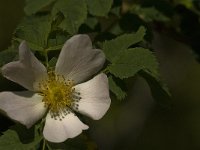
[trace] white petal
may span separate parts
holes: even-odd
[[[105,74],[101,73],[92,79],[84,83],[77,85],[74,87],[76,92],[80,92],[80,96],[81,98],[79,102],[77,102],[78,106],[78,110],[74,109],[77,111],[90,117],[95,120],[102,118],[107,111],[110,106],[111,102],[111,100],[109,96],[109,89],[107,76]]]
[[[84,130],[88,129],[88,126],[82,123],[79,119],[75,114],[71,112],[72,113],[67,114],[62,120],[57,119],[56,121],[55,118],[51,118],[51,116],[48,112],[46,119],[46,122],[44,127],[43,134],[46,140],[47,140],[51,142],[58,143],[63,142],[67,139],[69,138],[73,138],[81,134],[82,130]]]
[[[46,110],[42,101],[42,96],[37,95],[39,94],[34,94],[31,92],[1,92],[0,95],[0,110],[1,110],[6,113],[7,116],[14,120],[19,122],[23,124],[28,128],[29,128],[39,120],[45,114]]]
[[[33,91],[38,90],[38,88],[37,84],[42,78],[46,77],[47,73],[46,69],[42,63],[40,62],[39,61],[30,50],[27,45],[25,41],[24,41],[20,44],[19,49],[19,61],[11,62],[7,64],[2,67],[2,72],[3,76],[10,80],[15,82],[21,85],[27,89]]]
[[[74,80],[76,84],[82,82],[90,77],[99,71],[102,67],[105,61],[105,57],[102,51],[97,49],[92,49],[92,44],[90,38],[86,35],[75,35],[67,41],[64,45],[62,49],[56,65],[56,69],[55,71],[59,74],[65,76],[65,78]]]

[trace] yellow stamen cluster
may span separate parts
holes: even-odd
[[[76,96],[81,94],[77,93],[76,93],[74,87],[73,89],[74,83],[72,80],[67,80],[67,82],[63,76],[56,75],[54,72],[49,72],[48,75],[48,79],[40,83],[40,92],[43,97],[43,100],[41,100],[45,103],[45,107],[46,107],[49,109],[51,116],[55,118],[58,117],[62,116],[63,117],[70,112],[69,110],[70,108],[74,108],[77,109],[77,107],[78,107],[76,103],[80,99],[79,95],[78,97]]]

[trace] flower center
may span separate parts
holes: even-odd
[[[49,107],[48,108],[52,117],[53,117],[56,119],[58,116],[60,119],[69,113],[71,108],[76,109],[78,109],[78,104],[75,104],[81,99],[80,97],[80,93],[75,92],[74,83],[72,80],[67,80],[67,82],[63,76],[56,75],[54,72],[49,72],[48,75],[48,79],[44,81],[39,84],[41,90],[40,91],[41,95],[43,96],[43,100],[41,100],[45,103],[45,107]]]

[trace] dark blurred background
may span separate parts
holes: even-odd
[[[0,42],[0,50],[3,50],[7,48],[10,44],[11,39],[12,35],[12,34],[14,30],[17,26],[17,25],[20,21],[20,18],[21,20],[24,14],[23,12],[24,4],[24,0],[19,0],[15,1],[11,0],[7,0],[5,1],[1,1],[0,4]]]
[[[7,49],[11,44],[12,36],[12,34],[20,21],[22,18],[24,14],[23,10],[24,6],[24,0],[19,0],[15,1],[11,0],[6,0],[8,1],[1,1],[0,4],[0,51]],[[1,132],[2,132],[8,129],[9,126],[13,124],[10,120],[2,115],[0,115],[0,128]],[[5,87],[6,88],[8,83],[10,83],[9,81],[2,78],[2,76],[0,76],[0,84],[5,84],[1,87]],[[1,91],[4,90],[6,89],[1,89]],[[8,88],[7,90],[9,90]],[[15,87],[14,88],[15,90]]]
[[[152,46],[160,63],[160,69],[163,80],[166,82],[172,95],[172,107],[168,109],[161,107],[155,103],[152,97],[147,84],[142,78],[137,77],[134,85],[129,90],[128,99],[121,101],[113,101],[111,109],[103,119],[99,121],[93,121],[90,123],[95,125],[90,126],[91,138],[95,140],[99,149],[106,150],[118,149],[125,150],[170,150],[200,150],[200,83],[200,66],[197,60],[197,51],[200,50],[199,44],[200,42],[200,38],[192,34],[188,36],[189,30],[188,24],[195,27],[193,29],[193,33],[198,30],[200,30],[199,24],[193,24],[196,22],[192,22],[192,18],[189,17],[184,19],[189,23],[184,25],[186,33],[185,32],[183,40],[179,38],[174,38],[173,31],[160,32],[160,28],[152,32],[153,35]],[[0,50],[6,49],[10,44],[12,33],[23,16],[24,0],[18,0],[16,1],[10,0],[0,2]],[[12,124],[9,120],[2,116],[1,115],[0,126],[1,131],[6,130],[8,126]],[[191,15],[192,12],[181,6],[177,8],[179,13],[187,16]],[[189,40],[185,43],[185,36],[187,38],[191,37],[196,40]]]

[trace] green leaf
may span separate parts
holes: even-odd
[[[11,48],[8,49],[0,52],[0,67],[1,67],[6,64],[14,60],[16,57],[18,53],[18,51],[14,50]]]
[[[97,18],[93,17],[89,17],[85,20],[85,24],[92,29],[94,29],[98,22]]]
[[[117,24],[113,26],[109,31],[111,33],[115,35],[118,35],[123,33],[123,31],[120,26],[121,25]]]
[[[34,14],[39,11],[43,8],[50,5],[51,3],[55,1],[56,0],[29,0],[29,2],[28,0],[24,9],[25,13],[28,15],[30,15]]]
[[[56,65],[57,59],[58,58],[54,57],[49,61],[49,67],[55,67]]]
[[[89,13],[95,16],[106,16],[111,8],[112,4],[113,4],[113,0],[85,0],[87,1],[88,9]]]
[[[105,54],[107,59],[112,62],[113,60],[114,62],[115,57],[119,55],[120,53],[121,52],[125,50],[132,45],[137,43],[143,40],[144,34],[145,36],[146,29],[144,27],[140,27],[136,33],[134,34],[125,34],[118,37],[112,40],[104,42],[103,45],[103,50]]]
[[[64,19],[59,26],[62,29],[72,35],[78,32],[78,30],[81,24],[83,24],[87,17],[87,6],[85,0],[58,0],[55,4],[52,11],[52,15],[55,16],[56,16],[57,13],[60,12],[64,15]]]
[[[132,48],[125,51],[119,55],[112,64],[108,67],[109,71],[117,77],[122,78],[120,79],[127,78],[133,76],[141,70],[147,69],[148,70],[157,76],[158,76],[158,63],[155,57],[152,53],[152,52],[147,49],[136,47],[138,48]]]
[[[148,7],[144,8],[139,6],[140,5],[134,5],[131,10],[131,12],[136,14],[142,19],[147,22],[151,22],[155,20],[156,21],[160,21],[164,22],[169,21],[169,18],[159,11],[154,7]]]
[[[48,51],[61,50],[61,48],[62,48],[64,43],[65,43],[67,39],[69,39],[70,36],[59,35],[55,35],[57,36],[53,39],[49,39],[48,42],[48,48],[46,50]]]
[[[50,17],[49,16],[45,16],[37,17],[32,16],[30,17],[26,17],[17,28],[14,35],[15,35],[14,39],[19,41],[26,40],[31,49],[36,50],[42,51],[43,50],[47,47],[47,43],[49,34],[51,31],[51,25],[52,21]]]
[[[115,81],[114,81],[112,76],[110,76],[108,77],[109,83],[109,87],[112,92],[116,95],[117,99],[121,100],[125,98],[126,97],[126,93],[117,85]]]
[[[172,103],[171,100],[171,95],[166,85],[161,82],[161,80],[156,76],[152,73],[146,70],[144,70],[139,73],[147,82],[148,83],[151,90],[152,95],[157,102],[159,104],[164,107],[169,108],[170,108]]]
[[[176,0],[173,2],[177,5],[180,5],[181,4],[185,6],[186,8],[191,9],[193,6],[193,1],[189,0]]]
[[[121,16],[121,8],[122,7],[118,6],[113,8],[110,10],[111,13],[119,17]]]
[[[37,128],[26,129],[24,126],[20,125],[15,125],[17,126],[12,127],[12,129],[10,129],[3,133],[3,134],[0,138],[0,149],[5,150],[29,150],[36,149],[36,147],[40,142],[42,138],[39,135],[37,131]]]

